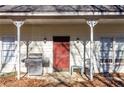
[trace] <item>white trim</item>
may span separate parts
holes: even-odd
[[[2,12],[1,11],[0,16],[75,16],[79,15],[83,16],[90,15],[88,16],[99,15],[107,15],[105,16],[110,15],[124,15],[124,12],[119,13],[121,12],[75,12],[77,11],[71,12],[60,12],[54,11],[56,12],[52,11],[54,12],[20,12],[22,13],[18,12]]]

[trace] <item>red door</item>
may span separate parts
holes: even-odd
[[[69,41],[69,37],[59,36],[61,37],[55,37],[53,38],[54,42],[53,49],[54,47],[54,64],[53,64],[55,72],[56,71],[65,71],[69,70],[69,56],[70,48]]]

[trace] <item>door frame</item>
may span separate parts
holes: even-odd
[[[66,36],[62,35],[62,36],[57,35],[52,37],[53,41],[53,47],[54,45],[54,40],[55,42],[54,38],[56,37],[58,38],[62,37],[60,38],[64,37],[68,38],[69,48],[69,60],[68,64],[69,64],[67,72],[68,71],[69,73],[70,69],[70,36]],[[56,70],[54,68],[54,46],[53,48],[53,71],[56,72]],[[57,42],[62,42],[58,40]]]

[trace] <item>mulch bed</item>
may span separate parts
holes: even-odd
[[[4,77],[0,77],[0,86],[3,87],[118,87],[122,86],[123,88],[124,84],[124,74],[119,74],[115,73],[117,74],[95,74],[94,79],[93,81],[86,80],[81,82],[74,81],[68,82],[70,83],[60,82],[61,83],[49,82],[47,79],[45,80],[29,79],[25,77],[21,78],[21,80],[16,80],[15,76]]]

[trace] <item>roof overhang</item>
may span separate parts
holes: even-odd
[[[124,16],[124,12],[118,13],[120,12],[27,12],[29,13],[21,12],[22,13],[18,12],[15,13],[11,12],[7,13],[9,12],[3,12],[1,13],[0,14],[0,18],[3,19],[38,19],[42,18],[40,19],[45,18],[56,18],[60,19],[65,18],[63,19],[68,18],[66,19],[70,18],[71,19],[75,18],[79,19],[77,18],[90,19],[102,19],[100,18],[105,19],[118,19],[122,18],[123,20]]]

